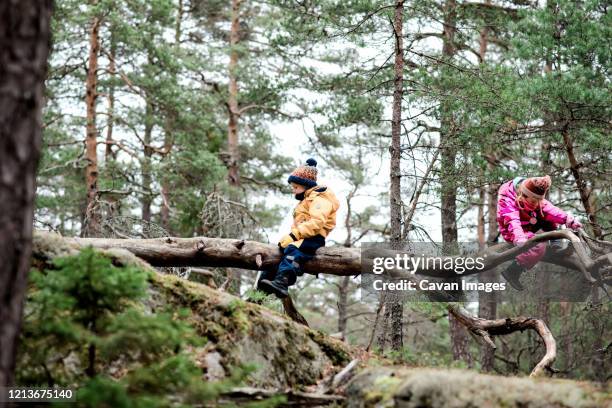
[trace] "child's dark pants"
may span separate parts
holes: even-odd
[[[325,238],[319,234],[313,237],[304,239],[299,248],[291,244],[284,249],[282,258],[277,271],[265,271],[261,274],[260,281],[265,279],[270,281],[277,280],[282,277],[287,277],[288,281],[288,286],[294,285],[298,276],[302,276],[303,272],[302,268],[304,263],[312,259],[317,249],[325,245]]]

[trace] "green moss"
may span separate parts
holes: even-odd
[[[240,299],[236,298],[229,303],[226,307],[226,316],[233,320],[232,325],[238,328],[243,334],[247,333],[250,327],[250,323],[246,311],[246,303]]]
[[[261,371],[251,375],[251,384],[258,386],[272,386],[291,387],[302,389],[319,381],[329,367],[329,362],[338,367],[346,365],[350,359],[347,346],[339,340],[328,338],[325,334],[308,329],[289,321],[286,317],[264,307],[243,301],[229,294],[219,292],[209,287],[168,275],[162,275],[154,278],[152,286],[158,293],[163,302],[177,308],[188,307],[192,314],[187,318],[196,329],[198,334],[208,339],[212,347],[223,356],[221,363],[227,369],[249,362],[254,362],[259,365]]]
[[[299,353],[304,357],[312,360],[316,358],[316,356],[312,349],[308,346],[303,346],[298,349]]]
[[[350,401],[366,401],[365,406],[386,406],[389,401],[399,407],[441,407],[452,406],[471,407],[488,406],[511,407],[556,407],[560,408],[579,407],[587,408],[605,406],[605,402],[610,400],[610,393],[606,390],[598,389],[592,384],[567,380],[508,377],[479,374],[469,370],[418,368],[381,367],[367,369],[360,373],[351,383],[347,392]]]
[[[321,349],[327,356],[331,360],[334,365],[339,366],[347,364],[350,360],[350,356],[346,349],[344,344],[338,340],[329,337],[320,331],[310,330],[307,333],[310,338],[318,344]]]
[[[363,396],[367,404],[374,404],[381,405],[391,401],[394,397],[394,395],[402,381],[396,377],[388,376],[383,376],[376,379],[373,385],[373,389],[368,392]]]

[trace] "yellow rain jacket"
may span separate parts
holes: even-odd
[[[326,238],[336,224],[336,213],[340,204],[335,195],[329,188],[322,186],[315,186],[305,191],[304,198],[295,208],[293,214],[294,220],[291,231],[297,240],[291,244],[299,248],[305,238],[313,237],[319,234]]]

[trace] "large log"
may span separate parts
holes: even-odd
[[[251,241],[232,239],[200,237],[188,238],[168,238],[143,239],[70,238],[63,238],[73,244],[80,246],[92,246],[99,249],[121,248],[129,251],[153,266],[160,267],[196,266],[217,267],[231,267],[255,270],[275,270],[279,263],[282,253],[278,246]],[[322,273],[337,275],[357,275],[361,273],[359,250],[336,247],[326,247],[318,250],[315,258],[307,263],[304,268],[305,272],[313,274]]]
[[[274,270],[282,258],[278,246],[251,241],[232,239],[200,237],[188,238],[176,238],[168,237],[153,239],[64,238],[77,246],[91,246],[101,249],[121,248],[127,250],[152,265],[160,267],[183,266],[231,267],[256,270]],[[464,275],[481,273],[512,259],[540,242],[556,239],[565,239],[571,242],[572,246],[562,253],[549,251],[543,261],[571,268],[582,272],[588,281],[595,282],[591,272],[598,271],[612,262],[610,254],[604,254],[594,259],[587,253],[585,242],[568,230],[558,230],[537,235],[520,248],[506,243],[495,245],[473,255],[484,258],[484,268],[480,270],[466,270]],[[303,269],[306,273],[315,274],[321,273],[342,276],[359,275],[362,271],[362,254],[359,249],[339,247],[325,247],[318,250],[314,259],[305,264]],[[453,269],[420,269],[416,271],[417,275],[445,278],[457,277]],[[411,273],[395,270],[391,272],[393,276],[411,278]],[[374,256],[394,256],[396,252],[376,250]],[[372,259],[363,259],[366,266]]]

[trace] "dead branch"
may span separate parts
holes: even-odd
[[[529,317],[520,317],[490,320],[475,317],[462,307],[455,304],[450,304],[446,307],[450,313],[475,336],[479,337],[487,344],[494,349],[496,348],[491,336],[500,335],[506,335],[518,331],[529,329],[536,331],[542,340],[546,349],[546,353],[540,361],[533,369],[530,375],[532,377],[541,376],[546,370],[553,371],[552,364],[556,357],[556,342],[552,334],[546,324],[541,320]]]
[[[301,313],[298,311],[293,302],[291,296],[287,296],[282,302],[285,313],[294,321],[307,327],[309,327],[308,323]]]
[[[359,365],[360,359],[354,359],[346,366],[340,371],[336,374],[328,376],[328,377],[321,381],[317,389],[317,394],[329,394],[337,391],[341,387],[347,383],[355,374]]]

